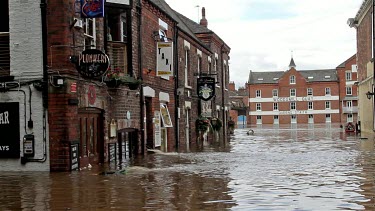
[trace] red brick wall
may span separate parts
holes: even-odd
[[[372,20],[371,22],[372,17],[371,12],[372,14],[372,9],[370,9],[366,14],[358,26],[357,31],[357,52],[358,78],[359,82],[364,80],[367,76],[367,63],[371,61],[372,57],[372,49],[371,45],[372,37],[372,30],[371,32],[372,26]]]

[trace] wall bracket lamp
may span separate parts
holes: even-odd
[[[369,99],[371,99],[374,94],[375,96],[375,93],[369,91],[366,93],[367,99],[371,100]]]

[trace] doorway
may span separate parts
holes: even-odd
[[[103,118],[102,111],[98,109],[94,108],[83,108],[85,109],[80,109],[78,114],[80,127],[80,166],[84,167],[89,164],[93,165],[95,164],[99,164],[104,162],[104,147],[103,124]]]

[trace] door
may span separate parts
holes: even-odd
[[[84,167],[91,163],[91,165],[96,164],[103,163],[104,159],[104,149],[103,132],[102,119],[103,121],[102,115],[100,110],[88,108],[87,109],[79,111],[80,135],[80,166]]]
[[[314,118],[312,114],[309,114],[308,119],[308,123],[313,124],[314,122]]]
[[[279,124],[279,116],[278,115],[274,115],[274,124]]]
[[[295,115],[291,115],[291,123],[293,124],[297,123],[297,116]]]

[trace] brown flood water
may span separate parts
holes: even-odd
[[[374,140],[361,140],[358,136],[344,134],[338,127],[329,127],[323,126],[291,128],[254,128],[255,134],[248,136],[245,129],[237,129],[230,142],[224,145],[219,143],[205,143],[205,148],[202,152],[179,153],[157,153],[131,161],[126,170],[108,174],[100,174],[100,170],[94,169],[68,173],[28,172],[0,172],[0,210],[375,210],[375,161]]]

